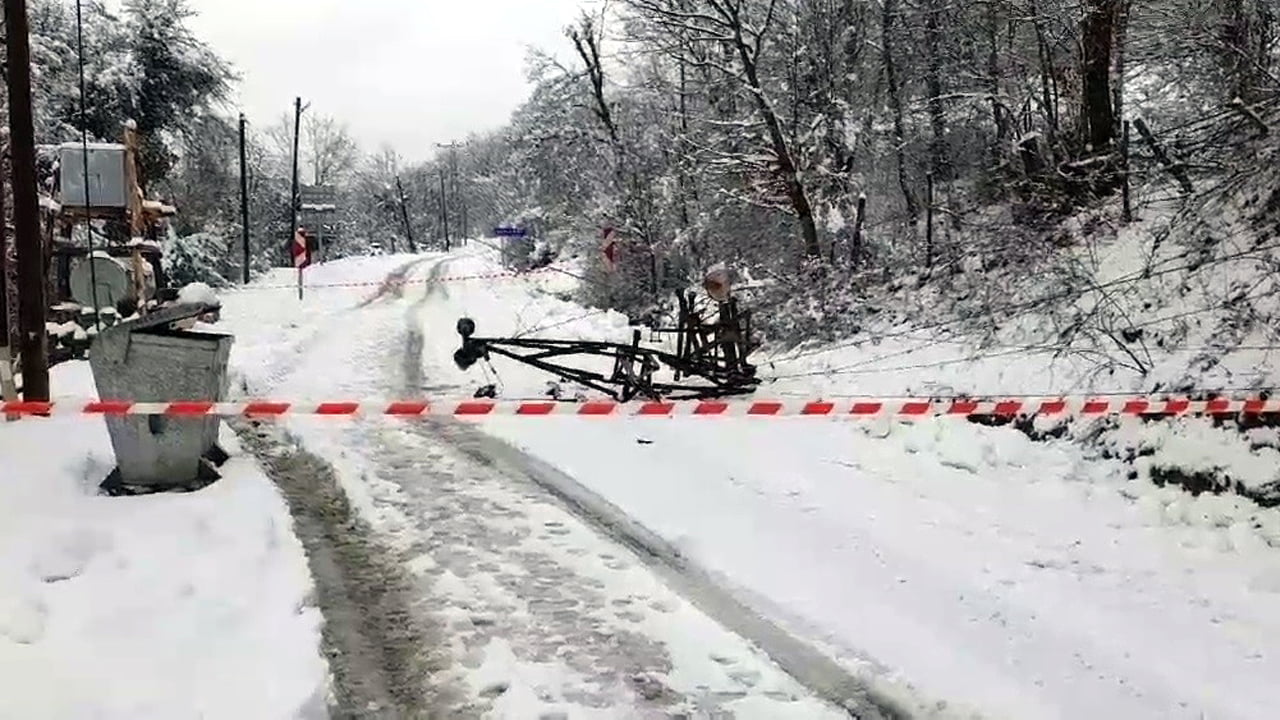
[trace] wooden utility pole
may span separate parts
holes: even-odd
[[[299,96],[295,101],[295,123],[293,143],[292,169],[291,212],[291,222],[289,230],[289,242],[293,244],[298,228],[299,200],[299,161],[300,123],[303,110],[302,100]],[[291,257],[286,253],[287,258],[291,261]],[[301,283],[299,289],[301,297]]]
[[[89,134],[86,101],[87,95],[86,72],[84,59],[83,24],[82,1],[76,0],[76,32],[77,50],[80,61],[78,65],[79,87],[80,92],[79,109],[81,125],[82,161],[86,234],[88,249],[88,265],[90,273],[91,293],[95,329],[101,332],[101,310],[98,293],[99,289],[97,278],[92,215],[91,181],[89,155]],[[32,131],[32,142],[34,148],[34,131]],[[139,306],[143,305],[140,299]]]
[[[457,141],[448,143],[436,143],[436,148],[447,149],[451,152],[449,156],[450,173],[449,191],[455,202],[459,204],[460,225],[459,240],[465,242],[467,237],[469,224],[468,217],[467,196],[459,191],[459,179],[457,150],[460,145]]]
[[[439,171],[439,179],[441,203],[441,210],[444,234],[444,248],[447,253],[451,248],[449,221],[448,204],[443,164],[441,164]]]
[[[31,90],[29,34],[26,0],[4,0],[12,162],[12,190],[14,198],[15,242],[18,253],[17,259],[19,302],[20,355],[23,372],[24,397],[28,401],[48,401],[50,397],[47,344],[45,322],[47,309],[43,252],[39,223]]]
[[[410,252],[417,253],[416,244],[413,235],[409,215],[407,209],[407,202],[404,190],[401,181],[400,177],[397,173],[396,178],[396,185],[398,192],[402,217]]]
[[[8,246],[6,213],[4,204],[5,196],[2,179],[0,179],[0,400],[11,402],[18,400],[14,379],[11,346],[11,335],[9,321],[8,285]],[[2,167],[8,154],[6,146],[0,154],[0,167]],[[12,415],[5,418],[11,421],[19,419],[17,415]],[[0,178],[7,176],[7,172],[0,171]]]
[[[243,282],[247,285],[250,281],[250,240],[247,162],[246,135],[246,116],[241,112],[239,119],[239,152],[241,209],[243,256]]]

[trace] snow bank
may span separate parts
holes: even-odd
[[[549,418],[544,423],[494,418],[485,427],[563,469],[682,550],[690,561],[722,577],[758,610],[813,641],[893,695],[915,686],[920,698],[947,698],[954,714],[967,705],[999,717],[1047,717],[1266,718],[1273,712],[1269,679],[1280,669],[1280,632],[1272,621],[1280,575],[1280,515],[1238,498],[1192,497],[1181,491],[1127,480],[1119,463],[1093,460],[1072,443],[1035,443],[1014,430],[984,428],[946,419],[910,425],[740,421],[610,422]]]
[[[195,282],[184,286],[179,293],[178,302],[182,303],[216,305],[220,304],[219,297],[212,287],[202,282]]]
[[[311,579],[300,544],[293,536],[287,509],[271,484],[239,450],[231,434],[222,439],[234,456],[223,469],[224,479],[197,494],[114,499],[97,495],[97,485],[114,466],[110,444],[102,420],[68,418],[0,423],[0,676],[6,678],[0,697],[0,717],[119,719],[201,717],[320,718],[326,715],[328,669],[319,651],[321,618],[310,597]],[[72,396],[93,394],[87,363],[68,363],[54,369],[54,389]]]

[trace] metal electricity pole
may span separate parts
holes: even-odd
[[[246,285],[250,282],[250,256],[251,252],[250,243],[249,212],[246,137],[246,116],[241,112],[239,119],[239,150],[241,209],[243,254],[243,280]]]
[[[32,107],[28,16],[25,0],[4,0],[6,34],[12,164],[12,188],[14,203],[15,244],[17,252],[20,346],[24,396],[27,401],[48,401],[50,397],[47,344],[45,324],[47,308],[42,240],[39,225],[34,133]]]

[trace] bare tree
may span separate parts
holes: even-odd
[[[1086,125],[1087,141],[1095,152],[1102,152],[1108,149],[1115,139],[1116,122],[1111,89],[1113,51],[1122,0],[1085,0],[1085,16],[1082,29],[1083,103],[1082,115]]]
[[[782,121],[774,105],[762,71],[771,36],[783,4],[776,0],[626,0],[628,6],[669,36],[682,42],[687,62],[710,67],[733,79],[744,88],[765,128],[772,159],[772,171],[781,183],[790,206],[800,226],[805,254],[812,258],[820,257],[821,249],[811,201]],[[710,45],[728,51],[724,61],[710,53],[700,55],[690,52],[691,46]]]
[[[907,170],[905,121],[901,87],[899,82],[896,60],[896,47],[894,29],[897,17],[896,0],[882,0],[881,25],[881,54],[887,84],[888,98],[893,117],[893,136],[898,182],[910,220],[914,224],[918,223],[920,212],[919,205],[910,183]]]
[[[345,125],[330,116],[320,115],[306,116],[304,123],[304,152],[307,161],[313,171],[313,182],[317,185],[335,184],[354,170],[359,160],[359,150]]]
[[[1255,102],[1263,93],[1265,87],[1280,88],[1280,82],[1272,72],[1275,61],[1275,49],[1280,31],[1280,11],[1273,0],[1222,0],[1215,4],[1220,15],[1216,50],[1228,81],[1227,90],[1232,98],[1238,98],[1247,103]]]

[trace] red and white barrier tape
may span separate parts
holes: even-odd
[[[1015,398],[983,401],[910,399],[772,400],[645,401],[622,403],[610,400],[567,402],[532,400],[486,400],[464,399],[305,403],[262,401],[219,403],[199,401],[161,402],[102,401],[0,402],[0,414],[26,416],[106,416],[233,417],[266,418],[295,416],[354,417],[474,417],[505,416],[664,417],[839,418],[967,416],[1012,417],[1023,415],[1062,417],[1070,416],[1145,415],[1199,416],[1280,413],[1280,400],[1258,399],[1230,399],[1198,400],[1134,397],[1126,398]]]
[[[486,273],[411,279],[307,284],[305,289],[362,288],[399,287],[479,280],[516,279],[529,277],[558,271],[554,268],[540,268],[523,272],[509,271],[498,271]],[[235,292],[252,292],[264,290],[296,290],[296,284],[280,285],[251,285],[235,288]]]

